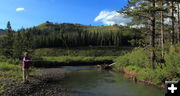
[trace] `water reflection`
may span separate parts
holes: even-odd
[[[72,73],[67,76],[61,81],[60,80],[59,85],[61,85],[66,88],[68,88],[72,90],[72,94],[79,94],[76,96],[164,96],[164,94],[163,90],[152,86],[148,86],[142,83],[135,83],[123,77],[123,75],[119,73],[114,72],[110,72],[97,70],[93,67],[76,67],[78,68],[73,67],[67,68],[69,67],[64,67],[75,71],[72,72]]]

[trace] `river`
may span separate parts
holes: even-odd
[[[73,71],[62,80],[58,82],[55,83],[54,86],[58,86],[58,85],[71,90],[69,94],[71,96],[164,96],[164,89],[160,89],[156,87],[152,86],[142,83],[136,83],[131,80],[128,80],[123,74],[116,72],[110,71],[106,71],[98,70],[93,66],[83,66],[75,67],[69,66],[65,66],[62,68],[73,70]]]

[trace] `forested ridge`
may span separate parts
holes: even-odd
[[[57,24],[47,21],[47,22],[31,28],[23,29],[23,28],[17,31],[12,30],[10,22],[8,22],[6,32],[6,34],[2,36],[0,42],[1,42],[0,47],[2,50],[2,54],[13,57],[18,57],[23,51],[27,51],[31,49],[42,48],[59,48],[57,47],[66,48],[73,47],[94,46],[129,46],[131,45],[136,46],[140,44],[141,36],[141,30],[137,28],[132,28],[125,26],[120,26],[116,25],[112,26],[91,26],[76,24],[65,23]]]
[[[29,32],[32,36],[33,44],[35,48],[39,48],[50,47],[50,48],[55,47],[71,47],[90,46],[126,46],[130,45],[130,40],[132,40],[134,38],[138,38],[140,34],[140,32],[138,29],[132,29],[128,27],[120,26],[88,26],[77,24],[70,24],[66,23],[58,24],[54,24],[50,22],[46,22],[36,27],[24,30],[25,31]],[[138,34],[137,36],[135,33],[135,31]],[[134,32],[134,33],[130,32],[133,30]]]

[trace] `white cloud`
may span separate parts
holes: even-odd
[[[121,25],[125,25],[130,22],[131,22],[132,18],[126,18],[125,19],[124,14],[121,14],[115,11],[110,11],[104,10],[100,12],[98,16],[94,19],[94,22],[98,22],[99,21],[106,25],[112,25],[116,24]]]
[[[16,11],[19,12],[20,11],[24,11],[26,9],[24,8],[16,8]]]

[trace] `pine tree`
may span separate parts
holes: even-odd
[[[20,33],[21,32],[17,32],[17,35],[16,33],[15,38],[13,46],[13,57],[16,58],[21,58],[23,50],[22,47],[22,37]]]
[[[4,37],[2,41],[4,41],[0,43],[2,43],[1,45],[2,49],[1,47],[2,51],[2,54],[5,56],[9,57],[13,57],[13,49],[14,35],[14,31],[13,31],[11,26],[10,21],[8,21],[7,26],[6,32],[7,34],[5,38]]]
[[[127,3],[129,4],[125,7],[126,8],[120,11],[119,12],[123,13],[130,17],[133,17],[133,21],[134,25],[138,25],[142,24],[148,28],[150,29],[150,35],[149,33],[150,37],[150,45],[152,50],[151,53],[151,57],[152,67],[154,70],[155,66],[156,57],[155,50],[155,42],[156,36],[155,38],[156,34],[156,12],[160,10],[160,9],[156,7],[156,0],[131,0]]]

